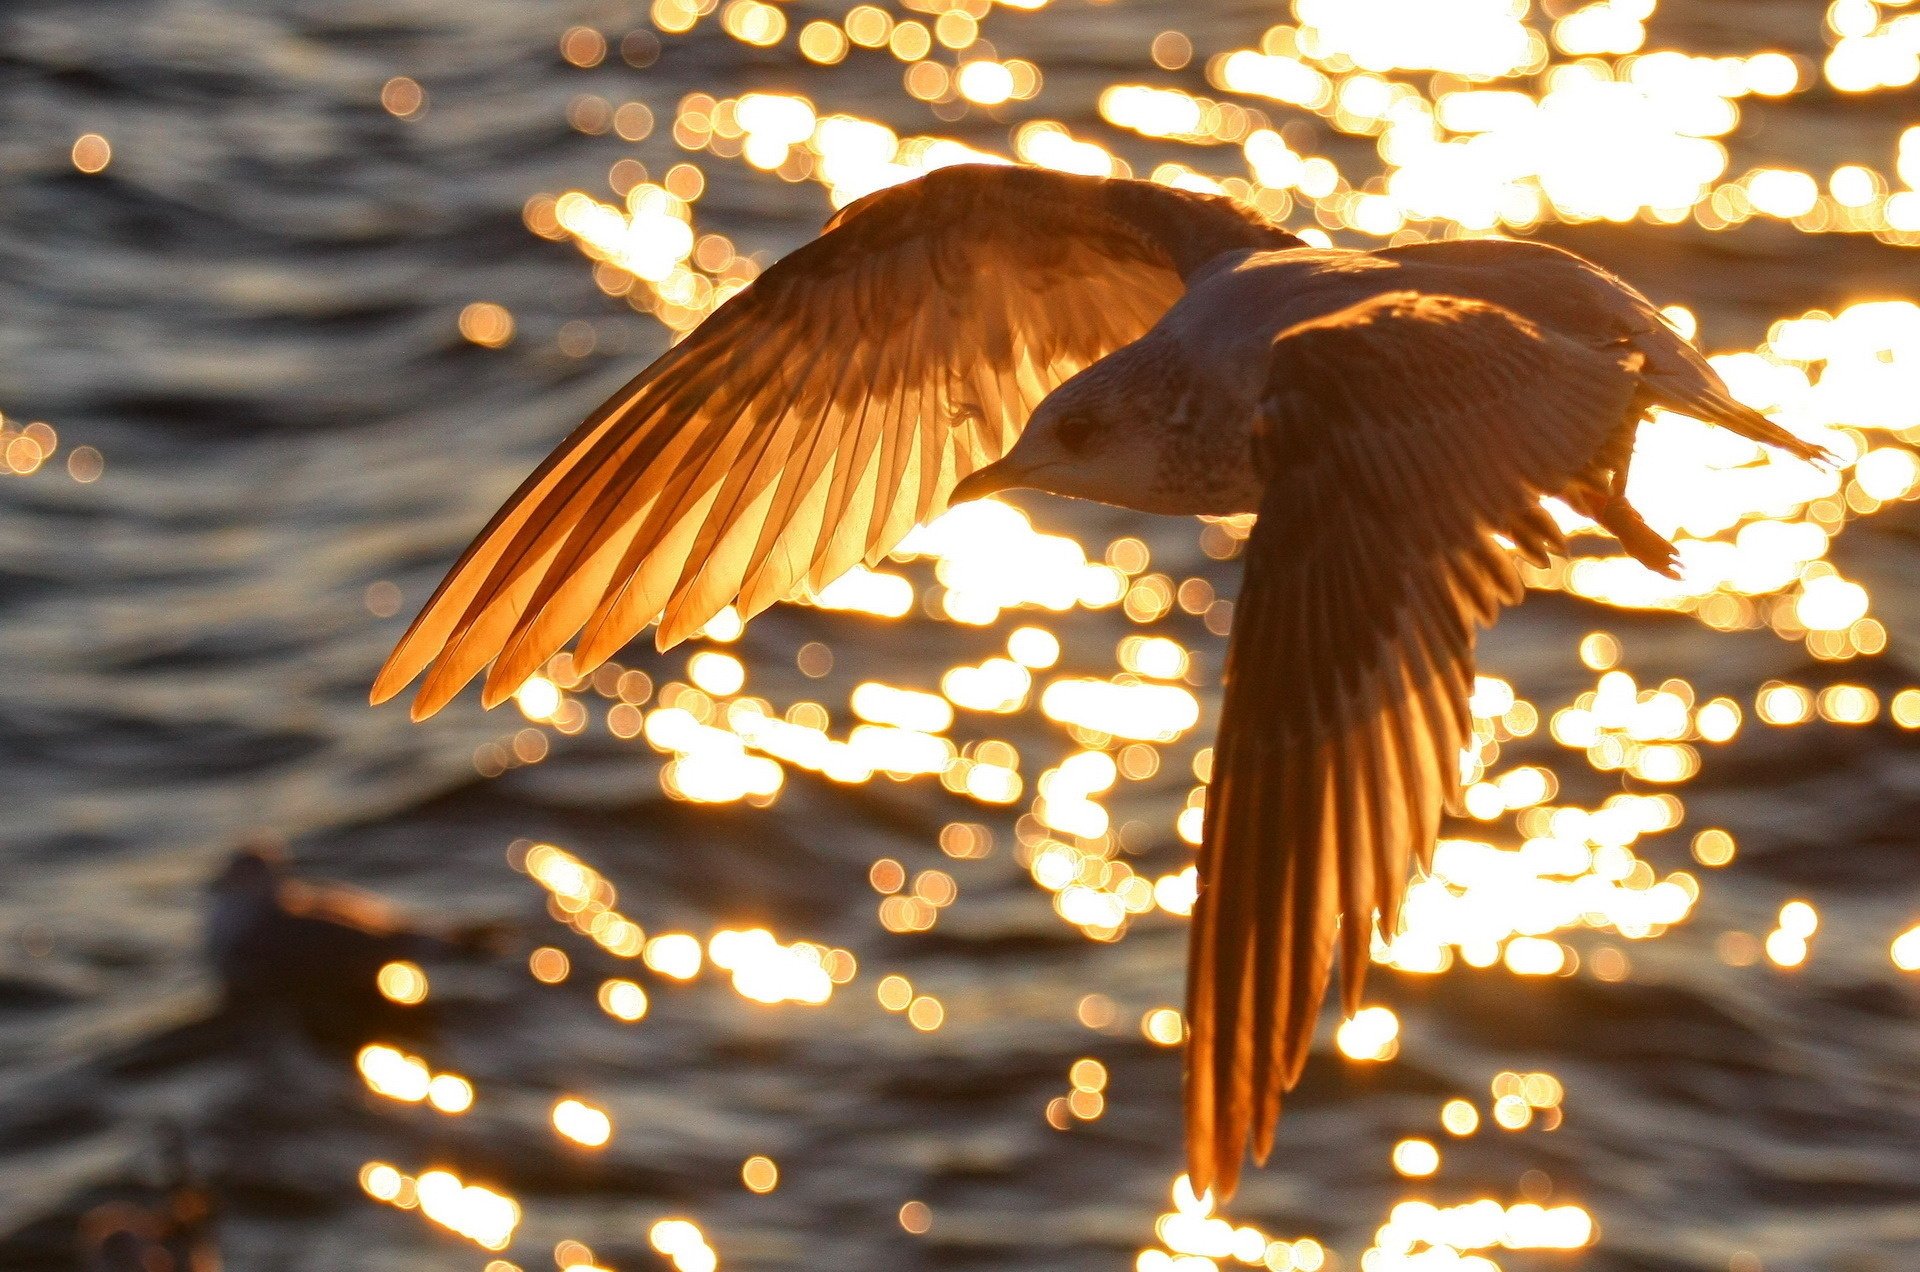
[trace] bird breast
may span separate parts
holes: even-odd
[[[1157,506],[1146,510],[1173,514],[1221,516],[1256,513],[1266,486],[1253,461],[1253,439],[1258,401],[1223,392],[1207,392],[1202,384],[1164,424],[1164,441],[1156,461],[1153,486]]]

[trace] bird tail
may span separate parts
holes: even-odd
[[[1724,428],[1756,442],[1780,449],[1803,461],[1838,466],[1839,458],[1826,447],[1804,440],[1757,411],[1737,401],[1703,355],[1687,343],[1676,339],[1673,343],[1688,365],[1683,371],[1669,363],[1653,374],[1642,373],[1641,381],[1654,404]]]

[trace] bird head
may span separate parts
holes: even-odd
[[[219,874],[214,877],[210,885],[215,895],[241,895],[270,898],[285,879],[287,874],[285,850],[275,839],[262,835],[250,838],[239,847]]]
[[[1123,504],[1154,476],[1156,456],[1150,451],[1154,430],[1146,426],[1138,395],[1119,392],[1117,354],[1069,379],[1040,403],[1008,454],[959,481],[949,500],[955,504],[1011,489],[1035,489],[1061,495]]]

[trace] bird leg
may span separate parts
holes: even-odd
[[[1596,522],[1614,536],[1630,556],[1650,570],[1669,578],[1679,578],[1677,550],[1673,544],[1652,529],[1620,493],[1603,494],[1589,486],[1580,486],[1566,492],[1563,499],[1578,512]]]
[[[1674,545],[1649,527],[1625,497],[1637,429],[1642,418],[1636,410],[1606,444],[1585,476],[1560,494],[1564,502],[1614,535],[1628,554],[1645,567],[1668,578],[1678,578],[1678,553]]]

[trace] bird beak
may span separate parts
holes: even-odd
[[[1009,463],[1009,456],[976,471],[959,481],[950,494],[948,501],[950,506],[982,498],[989,495],[1016,488],[1022,484],[1020,471]]]

